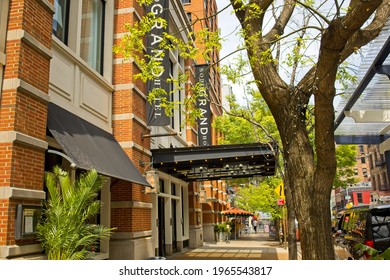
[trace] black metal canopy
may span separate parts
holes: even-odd
[[[389,96],[390,90],[390,59],[389,55],[390,51],[390,20],[383,29],[380,35],[372,42],[364,60],[361,64],[357,78],[359,82],[352,86],[338,105],[334,127],[335,131],[335,139],[337,144],[380,144],[390,138],[390,100]]]
[[[215,180],[222,179],[241,178],[259,176],[273,176],[275,173],[275,169],[277,150],[276,146],[268,143],[256,143],[254,144],[244,144],[222,145],[173,148],[152,149],[152,166],[156,169],[188,182],[195,181]]]
[[[113,135],[86,121],[56,105],[49,102],[48,109],[48,120],[47,124],[48,128],[58,143],[63,149],[65,153],[79,168],[87,170],[91,169],[95,169],[101,174],[146,186],[151,186],[138,170],[113,136]]]

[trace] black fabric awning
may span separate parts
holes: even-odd
[[[276,146],[265,143],[257,143],[253,144],[245,144],[223,145],[192,147],[160,149],[152,149],[153,167],[156,169],[164,172],[188,182],[193,181],[198,181],[253,177],[258,176],[273,176],[275,173],[275,169],[277,150]]]
[[[48,120],[47,125],[49,130],[67,155],[73,160],[77,167],[85,170],[96,169],[100,174],[147,186],[151,186],[137,169],[119,144],[111,134],[84,120],[75,115],[52,103],[49,103],[48,110]]]

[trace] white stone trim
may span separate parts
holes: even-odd
[[[148,209],[152,209],[153,207],[154,206],[150,203],[135,201],[112,201],[111,204],[111,208],[131,208]]]
[[[16,245],[6,245],[0,246],[0,259],[3,258],[7,258],[21,256],[31,254],[29,255],[34,254],[41,253],[42,249],[42,247],[38,244],[34,244],[30,245],[24,245],[20,246]]]
[[[52,59],[52,51],[37,40],[23,29],[19,29],[15,30],[12,30],[8,31],[7,36],[7,41],[20,40],[24,41],[29,45],[39,52],[48,59]]]
[[[132,7],[128,8],[126,8],[116,9],[114,12],[115,15],[123,14],[127,14],[135,12],[135,9]]]
[[[134,118],[134,114],[132,113],[125,113],[121,114],[115,114],[112,116],[112,120],[114,121],[129,120],[133,119]]]
[[[55,12],[54,5],[53,5],[47,0],[39,0],[38,3],[40,3],[46,10],[50,12],[54,15]]]
[[[113,60],[113,64],[115,65],[128,64],[132,64],[134,63],[134,59],[130,57],[131,58],[117,58]]]
[[[127,90],[131,90],[135,87],[134,84],[130,83],[128,84],[118,84],[114,85],[114,90],[116,91]]]
[[[2,131],[4,132],[0,132],[0,143],[7,143],[14,142],[19,143],[40,149],[45,150],[49,147],[47,142],[28,135],[19,132],[13,131]]]
[[[127,120],[131,120],[133,119],[143,126],[146,127],[147,127],[146,121],[145,123],[140,117],[139,117],[133,113],[126,113],[122,114],[116,114],[112,116],[112,120],[115,121]]]
[[[39,191],[35,190],[18,188],[12,187],[0,187],[0,199],[8,199],[13,198],[22,199],[43,200],[46,198],[46,193],[43,191]]]
[[[49,95],[35,87],[28,83],[22,80],[17,78],[12,78],[14,79],[5,79],[3,82],[3,89],[6,90],[10,90],[15,89],[15,90],[23,92],[30,95],[31,96],[45,102],[50,102],[50,98]]]
[[[6,61],[6,55],[4,53],[0,52],[0,65],[4,66]]]
[[[150,156],[152,156],[152,155],[151,151],[134,142],[135,141],[121,141],[123,142],[118,142],[123,149],[135,149],[146,154]]]
[[[152,236],[152,231],[150,230],[146,231],[134,232],[113,232],[111,236],[111,240],[130,239],[135,239],[148,237]]]

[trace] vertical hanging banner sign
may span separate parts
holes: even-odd
[[[208,91],[209,73],[209,64],[203,64],[201,65],[195,65],[195,75],[196,81],[200,86],[201,90],[197,99],[197,105],[200,110],[202,114],[198,121],[198,146],[207,146],[211,145],[211,115],[210,100]]]
[[[166,82],[169,77],[169,55],[168,51],[161,47],[160,44],[163,40],[163,32],[167,32],[169,27],[165,28],[159,19],[164,19],[167,23],[168,26],[169,13],[169,0],[154,0],[151,4],[146,7],[148,13],[153,13],[156,17],[157,21],[156,21],[147,37],[147,52],[151,59],[160,62],[161,64],[153,69],[152,72],[154,79],[147,81],[147,91],[148,95],[153,89],[162,89],[169,93],[169,83]],[[164,126],[170,124],[170,118],[165,113],[165,109],[161,107],[161,98],[157,96],[152,102],[153,103],[147,102],[147,115],[148,119],[147,122],[148,126]]]

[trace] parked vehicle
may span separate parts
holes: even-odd
[[[355,245],[361,243],[369,246],[379,251],[383,251],[390,247],[390,204],[385,204],[387,205],[361,206],[353,207],[342,212],[334,233],[334,241],[336,257],[338,259],[363,259],[369,257],[362,252],[354,249]]]

